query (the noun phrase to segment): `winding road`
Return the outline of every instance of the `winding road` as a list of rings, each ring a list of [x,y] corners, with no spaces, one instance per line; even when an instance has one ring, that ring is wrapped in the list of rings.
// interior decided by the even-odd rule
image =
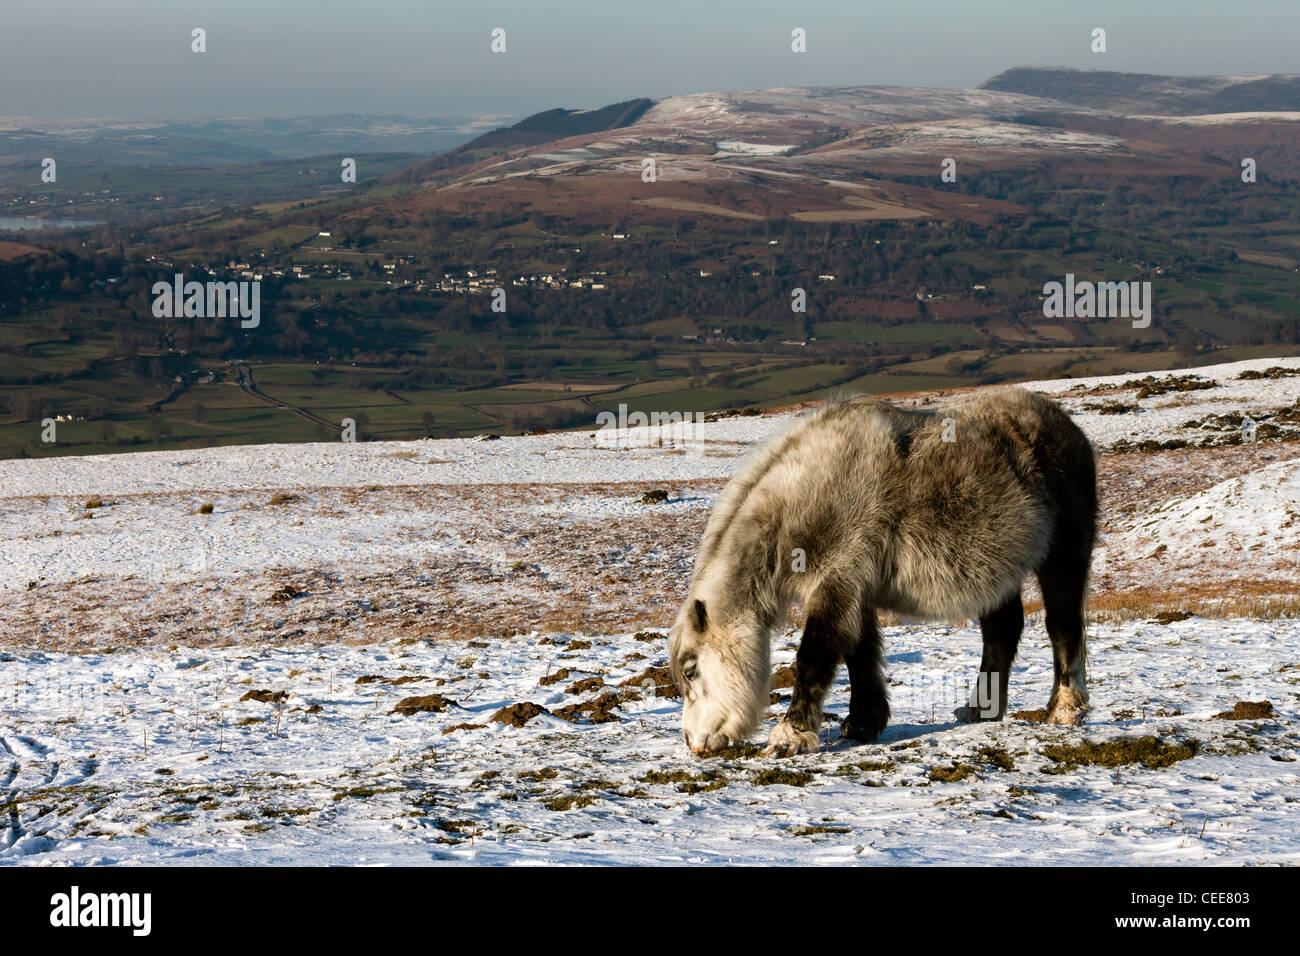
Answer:
[[[259,390],[254,382],[251,370],[243,362],[231,362],[230,364],[235,370],[238,376],[238,387],[247,394],[273,406],[287,410],[310,422],[327,427],[337,432],[342,432],[342,424],[328,421],[313,413],[300,407],[272,398]]]

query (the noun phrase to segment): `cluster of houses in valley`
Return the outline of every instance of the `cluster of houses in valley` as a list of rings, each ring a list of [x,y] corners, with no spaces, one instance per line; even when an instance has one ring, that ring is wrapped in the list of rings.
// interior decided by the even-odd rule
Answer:
[[[705,333],[687,334],[680,335],[680,340],[684,342],[693,343],[726,344],[740,344],[743,340],[729,333],[723,327],[711,327]],[[788,341],[781,344],[786,345],[806,345],[806,342],[796,342]]]
[[[503,285],[503,280],[496,268],[470,269],[445,272],[440,280],[403,280],[403,285],[412,285],[418,291],[428,290],[432,292],[468,295],[487,293]],[[606,271],[592,271],[569,277],[562,268],[559,272],[522,274],[509,281],[512,286],[521,288],[574,289],[602,290],[606,288]],[[382,267],[386,273],[394,273],[397,267],[393,264],[386,264]]]
[[[561,289],[566,288],[600,290],[605,289],[607,273],[603,271],[591,271],[571,277],[565,274],[565,269],[557,273],[542,273],[522,275],[511,281],[515,287]]]
[[[505,283],[495,267],[445,271],[440,279],[433,279],[424,274],[427,270],[408,268],[416,266],[415,256],[402,254],[392,261],[379,264],[387,285],[433,294],[471,295],[490,292]],[[353,280],[354,265],[317,261],[307,264],[270,264],[251,260],[231,259],[223,265],[200,266],[193,270],[210,276],[260,281],[271,277],[301,279]],[[607,271],[593,270],[571,275],[563,267],[556,271],[521,274],[510,280],[510,285],[521,288],[562,290],[579,289],[600,291],[607,288]],[[174,259],[165,256],[149,255],[146,261],[171,269],[175,268]]]
[[[191,267],[190,271],[205,273],[209,276],[261,281],[271,277],[301,279],[330,279],[345,281],[352,280],[351,265],[318,262],[307,265],[276,265],[260,264],[236,259],[232,259],[222,265]],[[174,260],[166,256],[149,255],[147,261],[170,269],[175,268]],[[385,267],[388,272],[393,267]]]
[[[442,279],[432,283],[431,287],[433,291],[457,294],[472,294],[485,293],[500,285],[497,271],[494,267],[482,270],[468,269],[458,272],[445,272]]]

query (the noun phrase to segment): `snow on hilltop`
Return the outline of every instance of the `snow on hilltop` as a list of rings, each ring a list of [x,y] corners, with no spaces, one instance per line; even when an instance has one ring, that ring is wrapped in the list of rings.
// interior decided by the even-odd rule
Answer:
[[[672,440],[686,431],[681,425],[626,429],[623,443],[604,439],[611,431],[590,430],[484,440],[471,438],[352,443],[343,442],[229,446],[179,451],[0,461],[0,483],[6,498],[34,495],[128,494],[132,493],[384,485],[421,485],[670,481],[723,476],[734,467],[735,459],[785,423],[785,417],[742,417],[692,425],[686,442]],[[664,454],[685,447],[694,454]]]
[[[1230,479],[1197,494],[1156,507],[1139,519],[1135,527],[1107,542],[1110,549],[1136,549],[1149,554],[1157,548],[1180,555],[1207,544],[1222,549],[1227,563],[1249,562],[1261,577],[1268,577],[1293,564],[1300,555],[1300,458],[1275,463],[1248,474]]]
[[[726,418],[694,425],[625,428],[616,444],[597,429],[485,441],[477,439],[424,439],[410,442],[324,443],[231,446],[191,450],[0,461],[0,482],[5,499],[36,495],[66,495],[383,485],[674,481],[726,477],[748,450],[790,423],[796,413]],[[1295,404],[1300,395],[1300,357],[1254,360],[1197,368],[1021,383],[1016,386],[1056,396],[1102,452],[1120,444],[1199,438],[1185,427],[1187,420],[1208,415],[1256,415],[1261,422],[1270,410]],[[1211,384],[1211,389],[1171,392],[1138,401],[1131,416],[1100,411],[1098,392],[1111,399],[1138,390],[1145,379],[1174,380],[1191,376]],[[1242,373],[1261,373],[1270,368],[1294,370],[1295,377],[1243,380]]]
[[[0,864],[647,863],[1300,863],[1300,736],[1296,729],[1300,622],[1227,617],[1232,596],[1295,598],[1300,527],[1300,359],[1270,359],[1193,369],[1028,384],[1059,399],[1099,446],[1103,538],[1094,566],[1093,602],[1109,615],[1089,628],[1093,712],[1083,730],[1039,725],[1028,712],[995,726],[952,723],[981,657],[978,628],[963,623],[885,623],[894,720],[876,745],[837,744],[836,716],[822,729],[822,751],[788,760],[762,758],[752,746],[700,761],[681,743],[679,706],[664,678],[664,628],[676,610],[711,503],[744,456],[801,412],[733,417],[695,426],[476,440],[254,446],[0,463],[0,820]],[[1053,671],[1039,615],[1031,615],[1011,684],[1013,712],[1043,707]],[[847,713],[849,689],[842,673],[827,702],[831,716]],[[774,664],[791,662],[799,632],[776,635]],[[908,405],[961,399],[961,395],[911,394]],[[1151,591],[1176,612],[1152,621]],[[509,720],[518,704],[536,705],[532,719]],[[789,701],[775,698],[765,720],[775,721]],[[1142,613],[1115,614],[1136,594]],[[1247,415],[1258,440],[1243,441]]]
[[[797,413],[789,412],[673,426],[567,432],[486,441],[469,439],[247,446],[0,462],[0,540],[7,559],[0,571],[0,592],[89,578],[179,581],[204,573],[229,574],[276,567],[349,568],[380,563],[392,565],[480,549],[476,528],[493,535],[513,520],[529,525],[545,518],[587,524],[611,517],[635,522],[646,513],[628,489],[639,484],[669,485],[684,490],[668,510],[691,512],[701,522],[722,482],[759,442],[787,426]],[[1300,359],[1266,359],[1195,369],[1027,383],[1061,401],[1101,450],[1120,450],[1149,443],[1210,443],[1233,440],[1246,413],[1262,427],[1300,428],[1300,409],[1287,421],[1300,393]],[[110,502],[87,521],[83,503],[92,496]],[[272,509],[267,501],[276,490],[300,496]],[[1271,368],[1293,370],[1297,376],[1257,378]],[[192,513],[203,503],[213,503],[215,514],[201,519]],[[1137,398],[1141,383],[1154,381],[1153,395]],[[521,489],[512,496],[489,491],[498,485]],[[485,495],[494,498],[491,513],[479,513]],[[401,509],[385,506],[403,488]],[[595,493],[577,487],[594,483],[611,486]],[[1181,390],[1190,378],[1209,387]],[[1158,382],[1183,383],[1162,392]]]

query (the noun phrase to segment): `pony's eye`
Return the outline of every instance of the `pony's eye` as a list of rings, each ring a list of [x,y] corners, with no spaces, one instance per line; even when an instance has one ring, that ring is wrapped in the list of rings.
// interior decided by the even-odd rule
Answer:
[[[694,680],[697,675],[697,663],[695,658],[691,658],[683,663],[682,670],[683,677],[687,680]]]

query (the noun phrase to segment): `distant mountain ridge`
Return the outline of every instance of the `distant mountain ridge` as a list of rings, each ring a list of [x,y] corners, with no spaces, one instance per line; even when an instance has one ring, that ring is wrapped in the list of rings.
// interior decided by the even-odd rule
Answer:
[[[55,155],[62,161],[120,166],[168,164],[224,166],[336,154],[403,152],[422,155],[454,148],[502,119],[499,115],[420,118],[391,114],[340,113],[331,115],[282,118],[233,117],[161,120],[52,120],[0,117],[0,166]]]
[[[980,85],[979,89],[1018,93],[1051,99],[1077,106],[1130,115],[1171,115],[1175,116],[1251,112],[1300,112],[1300,75],[1279,74],[1255,76],[1175,76],[1034,66],[1010,68]]]
[[[400,175],[406,181],[418,180],[429,173],[474,162],[492,153],[515,147],[534,146],[566,138],[630,126],[643,117],[656,103],[649,98],[643,97],[588,110],[554,108],[531,115],[510,126],[497,128],[414,167]]]
[[[559,108],[548,110],[525,118],[507,129],[517,135],[546,134],[555,139],[624,127],[638,120],[654,103],[651,99],[643,97],[589,110],[570,110]],[[489,133],[479,139],[493,135]]]
[[[790,218],[807,222],[863,223],[878,219],[965,219],[978,223],[1026,213],[1025,207],[934,185],[934,157],[957,157],[966,171],[1057,170],[1067,178],[1086,168],[1108,177],[1157,164],[1167,172],[1213,180],[1248,154],[1260,162],[1277,182],[1300,175],[1300,75],[1171,77],[1024,65],[1000,74],[974,89],[874,86],[821,86],[705,92],[629,100],[585,112],[554,108],[481,135],[459,147],[381,178],[383,184],[422,187],[417,195],[377,198],[374,209],[355,207],[349,214],[360,220],[372,215],[426,222],[444,215],[475,217],[485,210],[553,217],[606,227],[706,216],[720,222]],[[668,175],[646,190],[641,177],[643,157],[658,157]]]

